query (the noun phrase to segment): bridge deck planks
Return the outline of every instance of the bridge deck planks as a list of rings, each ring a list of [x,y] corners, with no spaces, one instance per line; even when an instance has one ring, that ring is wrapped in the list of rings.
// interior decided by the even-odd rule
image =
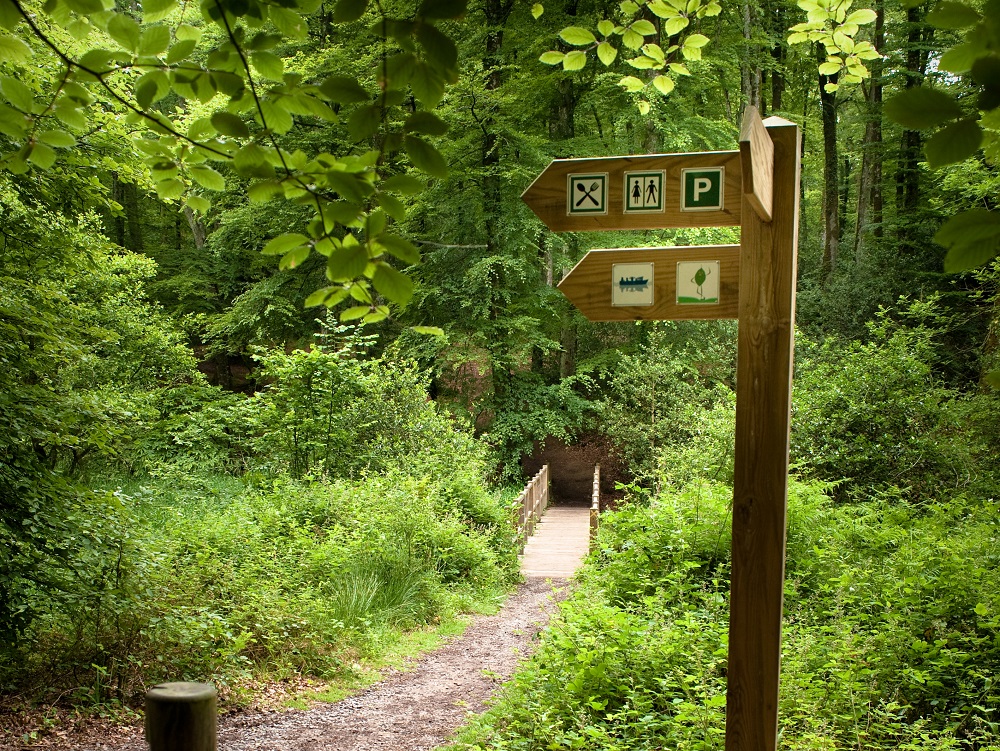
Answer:
[[[589,548],[589,509],[585,507],[556,507],[548,508],[535,528],[533,536],[527,542],[521,562],[521,573],[526,578],[569,578],[580,568]]]

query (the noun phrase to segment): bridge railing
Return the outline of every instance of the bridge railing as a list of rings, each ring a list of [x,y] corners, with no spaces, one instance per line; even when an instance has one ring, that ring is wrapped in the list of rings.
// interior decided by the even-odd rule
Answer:
[[[528,483],[515,502],[515,512],[517,516],[517,532],[521,551],[534,530],[534,526],[540,518],[549,502],[549,465],[544,465],[541,469]]]
[[[595,464],[592,489],[592,503],[590,509],[590,543],[592,547],[598,530],[600,509],[600,464]]]

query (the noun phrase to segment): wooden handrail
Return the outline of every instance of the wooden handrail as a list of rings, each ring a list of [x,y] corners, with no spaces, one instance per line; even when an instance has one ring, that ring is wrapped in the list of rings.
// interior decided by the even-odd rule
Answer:
[[[590,540],[592,546],[598,530],[600,509],[600,464],[596,464],[594,472],[592,491],[592,502],[590,510]]]
[[[519,546],[522,551],[528,539],[533,533],[535,525],[546,509],[549,501],[549,465],[544,465],[541,469],[528,483],[517,499],[516,504],[518,516],[517,533],[519,542]]]

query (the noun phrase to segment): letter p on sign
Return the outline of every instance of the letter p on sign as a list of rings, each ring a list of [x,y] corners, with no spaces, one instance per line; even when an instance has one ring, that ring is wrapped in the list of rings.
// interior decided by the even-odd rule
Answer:
[[[718,211],[723,209],[724,185],[724,167],[692,168],[682,170],[681,211]]]

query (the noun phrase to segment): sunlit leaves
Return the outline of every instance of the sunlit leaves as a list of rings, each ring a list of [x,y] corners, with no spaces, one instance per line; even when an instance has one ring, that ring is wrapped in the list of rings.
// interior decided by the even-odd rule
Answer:
[[[854,39],[862,27],[875,21],[878,15],[871,9],[861,9],[848,13],[851,3],[838,0],[799,0],[798,7],[807,12],[807,21],[792,26],[788,44],[818,43],[822,45],[827,56],[819,66],[820,75],[831,77],[844,73],[837,81],[829,81],[824,85],[828,92],[836,91],[841,84],[857,84],[870,75],[862,60],[878,59],[880,55],[869,42]]]
[[[598,57],[605,66],[610,66],[616,58],[619,51],[608,42],[602,42],[597,48]]]
[[[567,71],[572,71],[584,69],[586,62],[586,53],[579,50],[573,50],[566,54],[562,61],[563,69]]]
[[[597,41],[592,32],[584,28],[571,26],[562,30],[559,35],[562,40],[569,44],[579,46],[591,44]]]
[[[531,13],[532,17],[536,20],[541,17],[544,12],[544,7],[539,3],[534,3],[531,9]]]
[[[13,36],[5,34],[0,34],[0,62],[25,63],[30,60],[32,53],[31,48],[21,40]]]

